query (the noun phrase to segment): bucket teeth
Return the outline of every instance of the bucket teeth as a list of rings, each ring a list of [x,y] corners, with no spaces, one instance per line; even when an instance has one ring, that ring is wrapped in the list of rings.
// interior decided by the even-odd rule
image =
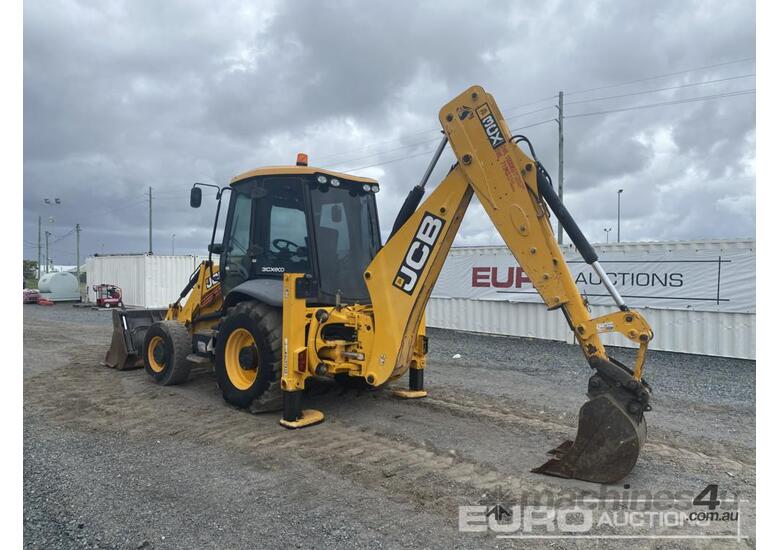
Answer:
[[[560,459],[564,454],[570,450],[574,443],[574,442],[570,440],[566,440],[557,447],[547,452],[549,454],[555,456],[555,458]]]

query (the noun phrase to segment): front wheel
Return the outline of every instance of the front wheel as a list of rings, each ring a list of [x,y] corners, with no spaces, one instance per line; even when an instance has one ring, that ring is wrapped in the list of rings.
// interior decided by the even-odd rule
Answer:
[[[268,412],[281,410],[282,404],[280,384],[281,363],[282,317],[280,310],[255,301],[245,301],[230,309],[220,325],[215,352],[215,372],[218,384],[226,401],[236,407],[248,409],[252,412]]]
[[[146,373],[157,383],[161,385],[173,385],[186,382],[189,376],[191,365],[186,357],[192,352],[192,342],[191,337],[186,327],[177,321],[158,321],[149,327],[144,340],[144,364]]]

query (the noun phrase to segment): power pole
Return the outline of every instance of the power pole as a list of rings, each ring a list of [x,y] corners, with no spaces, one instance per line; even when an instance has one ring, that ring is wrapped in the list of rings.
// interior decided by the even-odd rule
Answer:
[[[563,132],[563,91],[559,91],[558,114],[558,118],[557,120],[559,129],[558,138],[558,194],[562,203],[563,201],[563,171],[564,167],[563,152],[564,141]],[[563,228],[559,219],[558,221],[558,244],[563,245]]]
[[[45,272],[48,273],[49,271],[49,237],[51,234],[48,230],[46,231],[45,232],[45,247],[46,263]]]
[[[149,243],[149,247],[148,253],[151,254],[153,253],[152,244],[152,188],[150,185],[149,190]]]
[[[621,242],[620,223],[621,205],[620,201],[622,192],[623,194],[623,189],[619,189],[617,193],[618,202],[617,207],[617,242],[619,243]]]
[[[37,274],[38,272],[37,278],[40,279],[41,275],[41,254],[42,250],[41,241],[41,216],[38,216],[38,230],[37,253]]]
[[[81,284],[80,273],[80,225],[76,223],[76,261],[77,265],[76,268],[77,274],[77,278],[79,285],[79,289]]]

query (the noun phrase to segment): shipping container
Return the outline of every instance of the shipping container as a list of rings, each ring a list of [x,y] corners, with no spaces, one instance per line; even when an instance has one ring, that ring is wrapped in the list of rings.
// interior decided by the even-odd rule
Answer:
[[[192,274],[200,262],[200,258],[192,255],[158,255],[141,254],[137,255],[111,255],[88,257],[86,262],[87,284],[87,295],[90,302],[95,302],[94,284],[114,284],[122,289],[123,302],[126,306],[152,308],[164,308],[176,300]]]
[[[615,243],[593,245],[599,255],[614,259],[622,254],[633,259],[640,258],[645,254],[654,256],[684,257],[695,263],[698,258],[737,255],[748,260],[740,265],[740,278],[735,283],[744,287],[736,289],[743,298],[739,307],[713,304],[699,305],[697,301],[684,309],[670,307],[660,299],[650,307],[634,306],[647,319],[655,332],[649,349],[738,358],[755,359],[756,318],[755,309],[755,239],[732,239],[730,240]],[[492,299],[475,299],[436,295],[442,282],[441,278],[428,305],[426,313],[428,326],[473,332],[526,337],[574,342],[573,336],[562,314],[556,311],[548,311],[544,304]],[[512,257],[506,246],[483,247],[456,247],[451,250],[443,271],[446,276],[447,265],[452,258],[474,258],[474,265],[480,262],[489,264],[491,259]],[[631,347],[631,343],[618,334],[607,334],[603,336],[604,344]],[[591,305],[591,316],[601,316],[616,309],[606,305]],[[582,260],[575,249],[570,245],[563,248],[567,262]],[[632,298],[626,298],[627,303],[632,307]]]

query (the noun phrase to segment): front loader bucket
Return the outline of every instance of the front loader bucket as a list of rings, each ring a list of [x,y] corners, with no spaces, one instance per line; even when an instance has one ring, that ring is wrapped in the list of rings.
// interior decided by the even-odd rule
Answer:
[[[646,439],[647,430],[643,412],[651,408],[646,404],[650,394],[644,384],[635,383],[630,390],[617,384],[610,384],[597,374],[592,377],[589,386],[589,400],[580,408],[577,434],[574,441],[567,441],[549,452],[554,457],[531,472],[566,478],[573,478],[591,482],[604,483],[618,482],[630,473],[636,463],[640,451]]]
[[[149,327],[154,323],[164,319],[167,309],[152,309],[122,310],[116,309],[112,311],[113,319],[113,326],[112,341],[102,364],[106,366],[120,370],[130,369],[142,365],[143,361],[142,353],[145,334]]]

